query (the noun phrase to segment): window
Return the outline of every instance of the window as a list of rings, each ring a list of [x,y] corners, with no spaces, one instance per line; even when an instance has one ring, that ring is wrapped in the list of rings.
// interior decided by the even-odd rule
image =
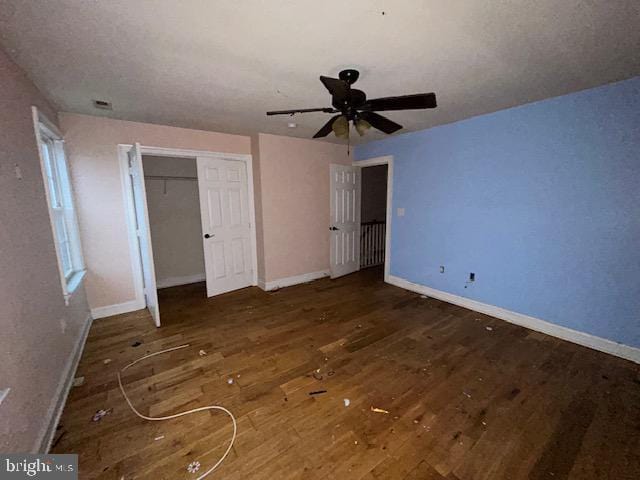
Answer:
[[[61,136],[55,127],[33,107],[34,121],[40,154],[42,171],[48,203],[51,222],[55,244],[64,296],[67,304],[70,296],[80,283],[85,273],[81,249],[78,227],[73,202],[73,197],[64,149],[64,144]]]

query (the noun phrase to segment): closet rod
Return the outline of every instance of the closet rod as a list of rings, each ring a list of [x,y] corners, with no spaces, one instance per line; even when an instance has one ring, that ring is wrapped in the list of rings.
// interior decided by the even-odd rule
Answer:
[[[145,179],[164,180],[188,180],[197,181],[197,177],[179,176],[174,176],[152,175],[148,175],[150,176],[145,175]]]

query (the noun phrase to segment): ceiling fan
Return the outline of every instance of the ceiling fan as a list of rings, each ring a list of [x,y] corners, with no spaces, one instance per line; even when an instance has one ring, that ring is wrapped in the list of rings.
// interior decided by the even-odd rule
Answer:
[[[353,123],[358,133],[362,136],[369,128],[373,127],[387,134],[393,133],[404,127],[375,112],[381,111],[423,109],[436,108],[437,104],[435,93],[429,93],[377,98],[368,100],[364,92],[350,87],[358,80],[359,72],[353,69],[340,71],[338,79],[324,76],[320,76],[320,80],[332,96],[332,107],[273,111],[268,111],[267,115],[278,115],[314,112],[339,113],[330,119],[312,138],[318,138],[326,136],[333,131],[340,138],[348,138],[350,129],[349,121]]]

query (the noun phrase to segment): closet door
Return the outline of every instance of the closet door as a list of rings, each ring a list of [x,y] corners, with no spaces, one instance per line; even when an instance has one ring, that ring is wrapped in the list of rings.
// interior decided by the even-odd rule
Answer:
[[[138,242],[143,279],[144,294],[146,306],[150,312],[156,326],[160,327],[160,317],[154,264],[146,196],[142,159],[140,149],[140,145],[136,143],[128,153],[129,171],[131,181],[134,204],[136,227],[136,234]]]
[[[253,279],[251,248],[251,228],[249,211],[248,180],[245,162],[207,157],[198,157],[197,162],[206,276],[207,293],[208,297],[250,286]]]

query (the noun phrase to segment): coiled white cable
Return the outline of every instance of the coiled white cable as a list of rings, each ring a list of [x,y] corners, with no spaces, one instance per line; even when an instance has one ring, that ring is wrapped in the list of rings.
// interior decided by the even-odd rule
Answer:
[[[216,405],[212,405],[201,407],[171,415],[162,417],[151,417],[141,414],[133,405],[126,393],[121,380],[121,374],[134,365],[148,358],[173,351],[189,347],[189,344],[179,346],[146,355],[130,363],[121,369],[117,374],[119,386],[123,396],[132,411],[140,418],[150,421],[160,421],[173,419],[194,413],[209,410],[219,410],[224,412],[229,415],[233,423],[233,433],[231,441],[225,452],[219,460],[208,470],[195,479],[200,480],[206,477],[221,465],[231,450],[235,441],[237,433],[237,423],[233,414],[224,407]]]

